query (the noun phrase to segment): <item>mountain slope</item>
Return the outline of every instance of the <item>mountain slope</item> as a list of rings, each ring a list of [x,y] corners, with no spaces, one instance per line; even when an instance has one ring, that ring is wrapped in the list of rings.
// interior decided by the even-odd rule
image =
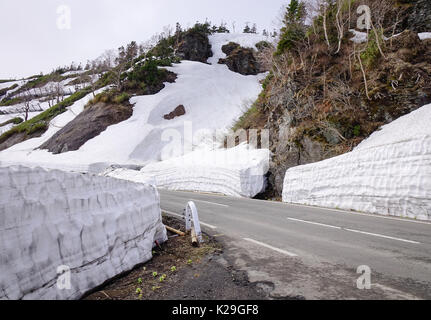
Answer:
[[[245,76],[232,72],[224,65],[218,64],[218,60],[226,56],[221,50],[221,46],[233,41],[250,46],[268,38],[252,34],[216,34],[209,37],[213,52],[208,64],[191,61],[185,61],[166,68],[178,75],[175,83],[166,83],[163,90],[154,95],[136,96],[129,100],[133,105],[133,115],[127,120],[109,127],[98,136],[86,142],[79,150],[56,155],[38,148],[80,113],[87,102],[92,98],[90,94],[70,107],[67,112],[53,119],[49,125],[49,129],[39,138],[31,139],[0,152],[0,160],[3,164],[14,163],[72,170],[84,171],[97,164],[104,167],[114,164],[124,165],[129,164],[144,165],[153,161],[162,160],[162,150],[169,141],[163,142],[162,135],[165,130],[175,130],[181,136],[180,140],[192,146],[199,143],[192,141],[193,135],[200,130],[208,130],[207,134],[217,130],[223,131],[229,129],[234,122],[258,95],[261,89],[259,81],[263,76]],[[164,119],[164,115],[168,114],[181,104],[186,110],[185,115],[169,120]],[[188,121],[193,126],[192,131],[187,135]],[[192,150],[185,147],[187,153]]]

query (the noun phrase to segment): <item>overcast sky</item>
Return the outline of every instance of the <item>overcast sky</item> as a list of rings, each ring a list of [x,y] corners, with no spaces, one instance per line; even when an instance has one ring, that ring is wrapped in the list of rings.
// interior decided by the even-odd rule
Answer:
[[[235,20],[237,32],[244,27],[245,22],[257,23],[259,31],[276,27],[275,22],[282,6],[290,0],[120,0],[39,0],[0,0],[0,79],[28,76],[42,72],[47,73],[57,66],[68,65],[73,61],[80,62],[95,58],[108,49],[113,49],[134,40],[139,43],[148,40],[153,34],[161,32],[166,25],[174,26],[177,21],[186,26],[194,24],[198,20],[203,22],[206,18],[216,24],[225,21],[230,29]],[[67,8],[70,8],[70,30],[68,27]]]

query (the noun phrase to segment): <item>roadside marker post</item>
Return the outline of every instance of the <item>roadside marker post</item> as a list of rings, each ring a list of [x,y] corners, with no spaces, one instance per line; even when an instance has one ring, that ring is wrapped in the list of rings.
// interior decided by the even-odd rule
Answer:
[[[202,233],[197,209],[195,204],[193,201],[189,201],[191,202],[188,202],[187,206],[184,212],[185,216],[186,230],[187,232],[192,230],[192,222],[193,224],[193,228],[197,238],[198,242],[201,243],[203,242],[202,235]]]

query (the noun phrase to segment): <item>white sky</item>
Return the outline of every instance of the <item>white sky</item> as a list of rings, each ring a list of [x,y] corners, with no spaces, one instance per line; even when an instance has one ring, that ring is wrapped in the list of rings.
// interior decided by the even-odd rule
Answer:
[[[184,27],[193,25],[197,20],[203,22],[206,18],[217,25],[222,21],[228,22],[228,28],[232,30],[232,22],[235,21],[237,31],[243,29],[245,22],[257,23],[259,33],[265,28],[271,30],[277,27],[275,22],[282,6],[290,0],[122,0],[4,0],[0,0],[0,79],[28,76],[42,72],[46,73],[58,66],[69,65],[72,61],[84,62],[88,59],[94,59],[107,49],[115,49],[133,40],[139,43],[148,40],[153,34],[161,32],[166,25],[174,26],[177,21]],[[57,10],[60,5],[68,5],[71,10],[71,28],[67,30],[57,28],[58,17]]]

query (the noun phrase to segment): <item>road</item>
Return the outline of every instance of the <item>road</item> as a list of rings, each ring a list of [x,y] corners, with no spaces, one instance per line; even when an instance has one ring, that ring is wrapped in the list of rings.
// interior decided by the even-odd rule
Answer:
[[[160,190],[162,211],[175,215],[181,214],[188,201],[195,201],[203,229],[210,234],[223,238],[228,248],[225,263],[230,264],[247,272],[251,282],[255,282],[267,291],[270,298],[302,297],[308,299],[431,299],[431,223],[399,218],[288,204],[277,202],[235,198],[218,195]],[[359,266],[368,266],[371,271],[371,289],[358,289],[357,280],[361,275],[357,270]]]

